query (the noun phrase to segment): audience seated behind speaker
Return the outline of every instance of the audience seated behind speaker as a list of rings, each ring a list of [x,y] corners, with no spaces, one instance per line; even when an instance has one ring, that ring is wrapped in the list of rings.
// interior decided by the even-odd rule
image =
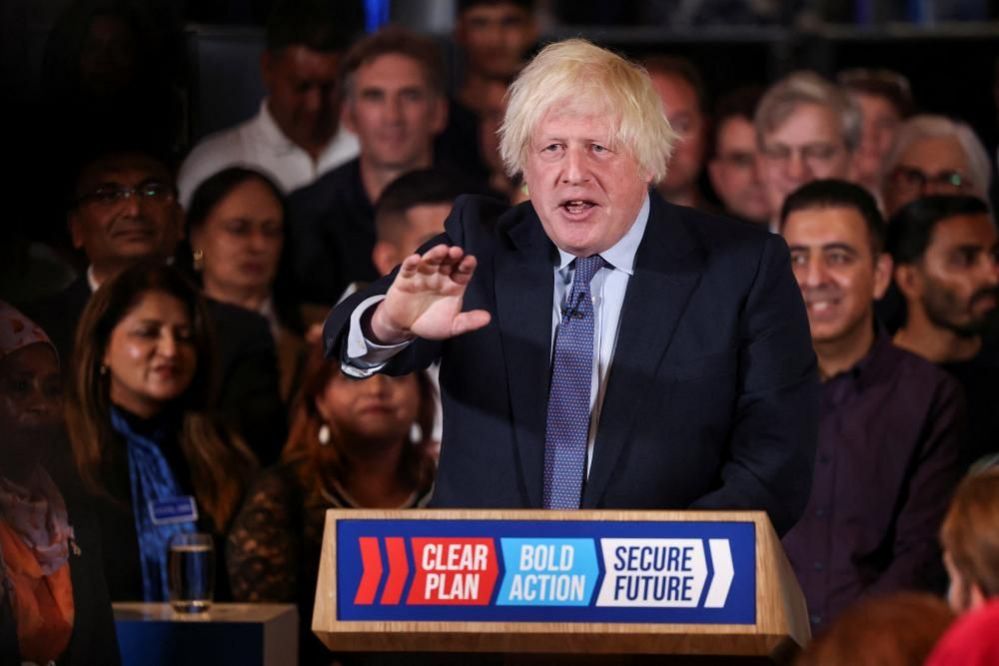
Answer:
[[[922,666],[936,643],[953,620],[953,615],[945,602],[934,596],[922,593],[906,592],[865,599],[848,610],[823,633],[815,637],[794,664],[799,666]]]
[[[337,363],[326,361],[317,345],[310,354],[302,390],[294,410],[292,428],[279,465],[264,472],[249,492],[229,535],[227,553],[228,569],[235,599],[244,602],[297,602],[300,615],[302,663],[328,663],[329,656],[310,630],[326,509],[333,508],[405,508],[425,505],[431,493],[435,466],[429,451],[434,409],[433,388],[424,373],[393,377],[381,376],[363,380],[352,379],[342,374]]]
[[[187,208],[197,187],[212,174],[234,165],[246,166],[268,174],[284,193],[309,185],[320,176],[358,155],[358,142],[354,135],[340,126],[340,80],[338,69],[349,40],[341,6],[319,0],[283,0],[274,3],[266,25],[266,46],[260,60],[260,72],[267,95],[261,102],[259,111],[253,118],[204,138],[189,153],[178,171],[178,187],[182,204]]]
[[[64,290],[21,308],[47,332],[59,352],[66,375],[73,368],[74,335],[84,307],[101,285],[125,268],[147,259],[167,264],[171,261],[183,232],[183,211],[178,204],[172,174],[162,160],[144,152],[111,150],[88,158],[66,194],[66,215],[74,246],[84,254],[88,268]],[[276,460],[287,433],[287,413],[280,399],[274,343],[264,318],[242,308],[208,299],[209,315],[218,339],[219,409],[228,424],[237,429],[263,464]]]
[[[104,570],[112,600],[166,601],[167,595],[166,557],[170,538],[179,532],[198,531],[216,536],[218,572],[224,574],[221,544],[257,463],[237,435],[216,424],[213,397],[214,347],[206,302],[191,283],[175,269],[162,264],[142,262],[124,270],[95,293],[85,309],[79,326],[67,405],[67,426],[77,468],[87,489],[92,493],[103,539]],[[190,508],[180,516],[160,517],[165,500],[191,498]],[[216,576],[216,600],[230,599],[225,574]]]
[[[0,452],[0,664],[55,663],[72,665],[119,664],[120,660],[106,583],[102,571],[101,544],[96,518],[81,493],[65,455],[62,408],[62,384],[57,352],[42,329],[8,304],[0,300]]]
[[[187,239],[181,260],[193,269],[207,297],[258,313],[267,320],[276,345],[282,399],[288,405],[297,388],[307,351],[303,337],[307,318],[297,305],[292,283],[286,232],[284,198],[275,183],[259,172],[241,167],[229,167],[207,178],[194,192],[187,214]],[[313,315],[312,321],[320,322],[325,313],[325,309]]]
[[[396,26],[386,27],[355,44],[345,56],[342,68],[344,91],[343,123],[359,136],[360,156],[324,175],[310,185],[291,193],[288,202],[288,218],[294,270],[302,302],[332,304],[350,282],[371,280],[378,276],[370,258],[375,241],[374,206],[389,182],[409,171],[431,167],[440,161],[433,148],[433,139],[444,127],[447,115],[443,62],[438,46],[430,39]]]

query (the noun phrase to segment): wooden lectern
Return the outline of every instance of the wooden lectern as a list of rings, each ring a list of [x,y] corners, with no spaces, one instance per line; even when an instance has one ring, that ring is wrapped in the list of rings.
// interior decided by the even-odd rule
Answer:
[[[764,512],[710,511],[668,511],[330,510],[327,515],[312,629],[334,652],[437,652],[570,655],[701,655],[701,664],[737,661],[787,663],[810,639],[805,601],[775,532]]]

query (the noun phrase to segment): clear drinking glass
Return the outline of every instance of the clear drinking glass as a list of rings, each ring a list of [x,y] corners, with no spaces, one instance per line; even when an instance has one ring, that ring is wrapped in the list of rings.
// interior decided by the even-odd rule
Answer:
[[[207,611],[210,607],[214,595],[215,561],[215,550],[211,535],[202,533],[182,533],[174,536],[170,541],[168,555],[168,577],[170,602],[175,611],[182,613],[197,613]]]

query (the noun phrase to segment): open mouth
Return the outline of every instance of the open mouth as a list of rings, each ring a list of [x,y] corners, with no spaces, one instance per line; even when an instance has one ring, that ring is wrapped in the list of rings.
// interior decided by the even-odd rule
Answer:
[[[575,199],[573,200],[568,200],[562,203],[561,206],[565,211],[571,215],[579,215],[583,214],[597,205],[593,202],[588,200]]]

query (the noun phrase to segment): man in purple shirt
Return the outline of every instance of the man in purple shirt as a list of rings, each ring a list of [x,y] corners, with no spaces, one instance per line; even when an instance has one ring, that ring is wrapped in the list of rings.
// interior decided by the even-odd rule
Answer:
[[[959,444],[964,416],[964,399],[959,384],[934,365],[895,346],[875,325],[873,301],[884,293],[891,275],[891,259],[883,250],[885,226],[872,197],[860,186],[836,180],[818,180],[803,186],[788,197],[781,213],[781,229],[790,249],[794,273],[803,294],[823,385],[819,436],[812,490],[804,515],[783,541],[807,600],[813,631],[820,631],[838,614],[864,595],[937,585],[941,581],[936,534],[960,472]]]

